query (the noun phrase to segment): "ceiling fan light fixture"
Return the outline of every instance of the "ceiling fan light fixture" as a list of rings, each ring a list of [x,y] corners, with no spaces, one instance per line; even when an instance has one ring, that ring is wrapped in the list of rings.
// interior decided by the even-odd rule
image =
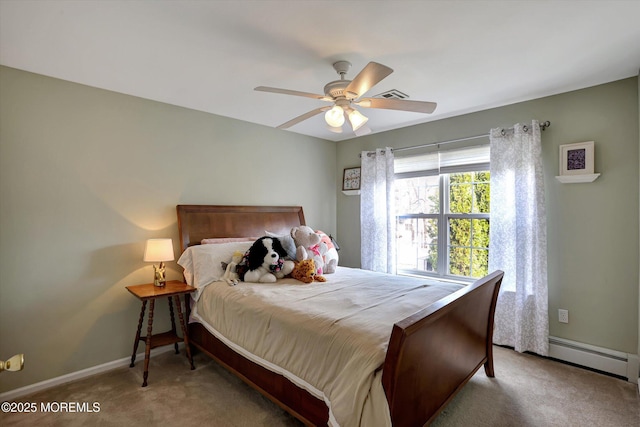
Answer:
[[[333,127],[329,125],[327,126],[330,131],[334,133],[342,133],[342,127]]]
[[[336,105],[325,113],[325,120],[327,124],[331,127],[338,128],[343,125],[345,120],[344,115],[344,110],[340,106]]]
[[[349,120],[352,126],[354,132],[355,131],[357,130],[361,127],[368,121],[368,118],[363,115],[358,111],[354,109],[353,109],[348,113]]]

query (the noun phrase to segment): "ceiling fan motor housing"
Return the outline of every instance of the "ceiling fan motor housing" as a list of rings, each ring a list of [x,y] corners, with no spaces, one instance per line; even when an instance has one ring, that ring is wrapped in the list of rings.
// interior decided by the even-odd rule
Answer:
[[[351,81],[349,80],[338,80],[327,83],[324,88],[324,93],[329,96],[335,99],[346,96],[344,93],[345,88],[348,86]]]

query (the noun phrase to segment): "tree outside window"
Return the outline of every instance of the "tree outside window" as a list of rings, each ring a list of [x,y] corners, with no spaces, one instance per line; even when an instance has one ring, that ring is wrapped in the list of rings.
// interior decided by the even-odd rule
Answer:
[[[399,272],[445,277],[468,278],[482,277],[488,273],[488,257],[490,217],[489,213],[490,199],[490,175],[488,171],[473,171],[459,173],[419,176],[396,179],[397,239],[397,264]]]

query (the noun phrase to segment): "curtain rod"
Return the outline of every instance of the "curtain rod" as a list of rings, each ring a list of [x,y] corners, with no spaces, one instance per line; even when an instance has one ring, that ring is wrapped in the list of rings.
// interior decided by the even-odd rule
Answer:
[[[467,137],[450,140],[436,142],[413,146],[401,148],[393,149],[394,152],[397,152],[409,150],[423,148],[435,145],[442,145],[452,143],[484,138],[489,138],[489,133],[485,134]]]
[[[393,149],[393,152],[398,152],[403,151],[423,148],[436,145],[440,145],[471,140],[483,138],[487,138],[491,135],[489,133],[485,134],[473,136],[450,140],[436,142],[414,146]],[[543,131],[549,126],[550,128],[551,122],[547,120],[540,124],[540,126]],[[526,132],[529,128],[525,125],[522,129]],[[514,128],[510,128],[506,130],[502,129],[503,136],[506,132],[506,131]]]

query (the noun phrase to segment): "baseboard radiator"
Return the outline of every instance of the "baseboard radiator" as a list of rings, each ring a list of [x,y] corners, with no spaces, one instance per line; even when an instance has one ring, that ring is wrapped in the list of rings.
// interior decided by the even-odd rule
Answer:
[[[639,378],[640,363],[638,355],[631,354],[555,337],[549,336],[549,357],[614,375],[624,378],[633,383],[638,383]]]

